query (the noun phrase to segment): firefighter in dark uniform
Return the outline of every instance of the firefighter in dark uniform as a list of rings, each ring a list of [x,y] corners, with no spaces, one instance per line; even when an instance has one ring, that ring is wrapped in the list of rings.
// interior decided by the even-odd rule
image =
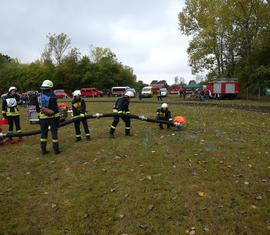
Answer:
[[[89,141],[91,139],[90,136],[90,132],[88,126],[87,119],[85,118],[86,112],[86,106],[85,102],[81,97],[81,91],[79,90],[75,90],[73,93],[74,99],[73,97],[72,104],[73,118],[75,119],[74,122],[75,131],[76,137],[76,142],[80,141],[82,140],[80,128],[80,122],[82,122],[87,140]]]
[[[20,119],[20,115],[18,107],[19,101],[20,103],[20,98],[18,94],[16,93],[17,91],[16,87],[12,86],[11,88],[10,86],[8,93],[6,97],[4,97],[2,104],[2,114],[4,118],[8,120],[9,128],[8,133],[13,133],[13,127],[15,123],[15,125],[17,134],[21,132]],[[22,139],[22,137],[19,137],[19,139]],[[10,139],[12,139],[11,136]]]
[[[125,114],[130,114],[129,109],[129,98],[133,96],[135,94],[131,91],[127,91],[124,95],[124,96],[118,99],[117,100],[114,106],[113,111],[114,113]],[[119,122],[119,117],[114,117],[113,120],[110,130],[109,136],[110,138],[114,138],[114,133],[117,126]],[[125,125],[125,134],[126,136],[130,136],[130,130],[131,122],[129,117],[123,117],[122,120],[124,121]]]
[[[52,136],[53,148],[55,154],[59,154],[60,153],[58,140],[58,125],[60,117],[57,102],[57,100],[54,94],[52,89],[53,85],[52,81],[48,80],[46,80],[42,83],[41,87],[42,93],[41,91],[41,95],[39,98],[39,103],[36,107],[39,114],[41,133],[40,145],[41,147],[41,152],[43,155],[49,153],[46,149],[48,139],[48,134],[49,126],[51,131]]]
[[[172,121],[171,113],[168,108],[168,104],[167,103],[163,103],[160,108],[157,109],[157,115],[156,119],[159,120],[168,121]],[[160,123],[159,125],[160,129],[163,129],[163,124]],[[167,128],[170,129],[170,125],[168,124],[167,123]]]

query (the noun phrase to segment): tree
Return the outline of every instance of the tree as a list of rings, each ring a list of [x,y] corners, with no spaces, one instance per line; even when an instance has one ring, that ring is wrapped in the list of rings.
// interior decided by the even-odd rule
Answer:
[[[56,35],[48,35],[49,42],[46,46],[42,54],[42,59],[29,64],[22,64],[6,55],[0,54],[0,92],[5,93],[9,86],[17,86],[20,91],[33,90],[38,90],[43,80],[50,79],[52,80],[56,88],[62,88],[71,91],[85,87],[96,87],[102,89],[109,89],[113,86],[128,86],[137,88],[136,77],[132,68],[119,62],[115,54],[108,48],[93,48],[91,60],[87,55],[82,56],[77,48],[71,48],[70,44],[71,40],[64,34]]]
[[[11,63],[15,60],[13,59],[7,55],[1,54],[0,52],[0,68],[2,64],[3,65],[9,63]]]
[[[58,35],[56,34],[49,34],[46,36],[49,41],[44,50],[42,54],[42,60],[46,62],[56,62],[56,64],[61,64],[64,58],[64,57],[71,45],[71,40],[66,34],[62,33]]]
[[[258,53],[260,47],[264,47],[268,45],[264,39],[270,29],[270,3],[263,0],[218,0],[214,1],[208,0],[186,0],[184,9],[179,14],[179,23],[181,32],[185,34],[193,37],[188,47],[189,61],[193,73],[207,72],[208,79],[224,77],[236,77],[240,78],[243,84],[247,84],[256,83],[254,79],[258,65]]]
[[[179,84],[180,83],[179,78],[178,76],[175,76],[174,81],[175,84]]]
[[[91,48],[90,52],[90,56],[91,60],[95,63],[97,63],[101,61],[101,59],[105,58],[109,58],[116,61],[117,60],[116,55],[112,52],[110,48],[96,47],[92,48]]]
[[[179,82],[180,84],[184,84],[185,82],[185,78],[183,77],[179,77]]]

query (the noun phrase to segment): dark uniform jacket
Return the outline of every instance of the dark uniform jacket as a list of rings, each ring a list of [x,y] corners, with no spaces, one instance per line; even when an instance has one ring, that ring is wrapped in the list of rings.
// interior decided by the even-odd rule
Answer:
[[[80,98],[79,100],[75,99],[72,100],[72,107],[73,115],[74,117],[79,116],[82,114],[85,115],[86,111],[86,105],[84,100]]]
[[[161,108],[157,109],[157,119],[167,120],[171,119],[171,113],[168,109],[164,109]]]
[[[119,98],[118,98],[114,106],[113,111],[114,112],[126,114],[127,114],[131,113],[129,111],[129,100],[127,98],[123,97]]]
[[[28,105],[35,106],[36,106],[38,102],[38,100],[37,96],[38,98],[37,94],[33,93],[31,93],[30,95],[29,93],[28,100]]]
[[[5,97],[4,98],[2,104],[2,112],[3,116],[18,116],[19,114],[18,103],[20,102],[20,98],[19,95],[15,94],[16,95],[11,95],[9,92],[8,95]]]
[[[59,114],[59,110],[57,102],[57,99],[52,91],[48,90],[49,91],[44,90],[46,91],[43,91],[39,98],[39,101],[37,105],[36,104],[36,109],[39,114],[40,119],[51,118],[55,118],[60,116]],[[54,114],[52,115],[46,115],[46,114],[42,112],[42,108],[47,108],[54,111]]]

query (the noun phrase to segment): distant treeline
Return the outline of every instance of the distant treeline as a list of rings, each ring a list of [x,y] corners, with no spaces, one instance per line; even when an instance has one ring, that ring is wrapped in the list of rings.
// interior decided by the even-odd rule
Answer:
[[[89,55],[81,56],[77,48],[71,48],[71,40],[64,33],[57,35],[46,35],[49,41],[41,55],[41,59],[29,64],[22,64],[16,59],[14,59],[7,55],[0,54],[0,92],[1,94],[6,92],[10,86],[16,86],[21,91],[34,90],[38,90],[43,80],[48,79],[52,80],[54,82],[55,88],[62,88],[71,91],[84,87],[95,87],[101,89],[109,89],[113,86],[129,86],[138,89],[142,82],[136,82],[136,76],[134,73],[132,68],[119,62],[115,54],[108,48],[94,47],[90,50]]]

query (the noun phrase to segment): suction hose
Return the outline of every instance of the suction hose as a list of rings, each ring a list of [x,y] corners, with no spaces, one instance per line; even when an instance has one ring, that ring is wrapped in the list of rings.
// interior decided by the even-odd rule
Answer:
[[[146,117],[143,115],[136,115],[128,114],[130,115],[115,113],[97,113],[95,114],[86,115],[85,118],[88,119],[94,119],[110,117],[117,117],[134,119],[152,123],[156,123],[167,124],[173,127],[175,127],[175,125],[171,122],[170,121],[158,120]],[[22,137],[35,135],[40,134],[41,131],[39,130],[32,130],[34,131],[29,131],[17,133],[0,133],[0,138],[18,137]],[[72,123],[77,120],[80,120],[80,118],[74,118],[72,119],[66,120],[62,122],[59,123],[59,127],[63,127],[67,125]]]

